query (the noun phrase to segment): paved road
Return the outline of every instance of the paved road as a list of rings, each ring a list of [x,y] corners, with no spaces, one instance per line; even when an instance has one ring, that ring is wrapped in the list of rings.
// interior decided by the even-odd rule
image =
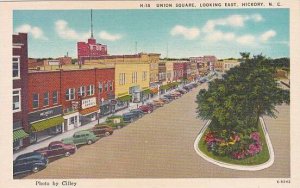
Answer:
[[[26,178],[199,178],[226,177],[230,178],[241,177],[245,178],[250,177],[261,178],[270,177],[277,178],[290,177],[289,132],[289,106],[285,105],[278,107],[280,113],[277,119],[265,118],[265,119],[275,151],[275,163],[269,168],[255,173],[251,172],[240,171],[223,168],[209,163],[196,154],[193,147],[195,139],[201,128],[205,122],[195,118],[195,98],[200,88],[206,87],[203,85],[179,99],[163,107],[122,129],[115,132],[112,136],[103,138],[96,143],[89,146],[84,146],[79,149],[75,155],[68,158],[63,158],[49,164],[47,168],[38,173],[27,176]]]

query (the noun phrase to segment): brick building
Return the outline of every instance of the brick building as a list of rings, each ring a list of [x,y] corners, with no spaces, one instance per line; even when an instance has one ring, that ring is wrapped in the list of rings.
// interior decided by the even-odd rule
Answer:
[[[12,60],[12,65],[13,87],[13,150],[17,150],[27,146],[30,144],[29,140],[29,134],[30,128],[28,122],[28,118],[27,113],[28,115],[27,96],[27,84],[28,76],[27,72],[28,68],[28,53],[27,34],[22,33],[12,35],[13,50],[12,48],[12,52],[13,55]]]
[[[61,100],[60,79],[60,72],[30,72],[28,75],[28,120],[31,126],[31,143],[45,139],[52,136],[63,132],[64,121],[63,116],[63,108],[61,104]]]
[[[89,38],[87,43],[85,42],[78,42],[77,45],[78,63],[83,64],[84,64],[84,61],[87,60],[96,59],[103,56],[107,56],[108,55],[107,51],[107,47],[108,46],[97,43],[96,44],[96,39],[92,38]]]
[[[110,99],[114,99],[114,68],[98,69],[94,69],[76,70],[37,71],[31,71],[29,74],[29,79],[28,83],[29,88],[28,92],[29,120],[31,127],[31,133],[32,142],[39,141],[60,133],[73,129],[91,121],[96,120],[100,108],[100,113],[104,115],[110,113],[111,111]]]
[[[174,73],[173,76],[174,74],[173,79],[175,81],[181,81],[183,79],[184,63],[177,61],[178,62],[174,62],[173,65],[173,69]]]

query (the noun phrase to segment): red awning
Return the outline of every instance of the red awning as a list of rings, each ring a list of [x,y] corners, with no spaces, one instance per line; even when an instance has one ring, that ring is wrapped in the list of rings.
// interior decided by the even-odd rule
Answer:
[[[83,115],[88,115],[94,112],[98,112],[99,108],[97,106],[93,106],[95,107],[92,107],[85,109],[79,111],[80,114]]]

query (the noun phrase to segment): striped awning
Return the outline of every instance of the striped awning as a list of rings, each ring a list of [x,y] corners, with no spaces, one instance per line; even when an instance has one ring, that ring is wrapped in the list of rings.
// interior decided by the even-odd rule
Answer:
[[[54,127],[58,125],[60,125],[64,122],[64,118],[61,116],[57,116],[59,117],[56,117],[45,120],[35,123],[34,122],[31,126],[33,132],[37,132],[42,131],[49,128]]]
[[[20,130],[13,131],[13,140],[14,142],[21,139],[25,138],[29,136],[30,135],[26,133],[23,129],[18,129]]]

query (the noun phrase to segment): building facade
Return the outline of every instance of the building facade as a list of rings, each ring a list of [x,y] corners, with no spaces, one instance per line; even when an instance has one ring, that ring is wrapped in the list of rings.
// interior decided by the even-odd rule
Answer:
[[[89,38],[87,43],[85,42],[79,42],[77,43],[77,47],[78,63],[80,64],[84,64],[85,60],[91,60],[96,59],[103,56],[107,56],[108,54],[107,50],[107,46],[102,44],[97,43],[95,39],[91,37],[92,38]]]
[[[29,145],[30,141],[29,137],[30,127],[28,123],[28,109],[27,102],[28,98],[27,96],[28,90],[27,92],[28,86],[28,73],[27,75],[28,67],[28,51],[27,34],[22,33],[12,35],[12,42],[13,46],[12,53],[13,54],[12,59],[12,65],[13,87],[13,109],[12,107],[13,113],[13,149],[16,150],[20,149]]]
[[[113,108],[109,102],[114,98],[114,68],[96,69],[74,70],[62,70],[64,69],[53,71],[31,71],[29,74],[28,90],[29,121],[31,128],[31,142],[39,141],[60,133],[71,130],[97,119],[102,115],[110,114]]]
[[[227,60],[229,59],[225,60],[218,60],[215,64],[214,66],[215,70],[222,72],[225,72],[229,70],[234,67],[239,66],[241,62],[237,61],[239,60],[231,59]]]
[[[147,98],[149,94],[150,72],[150,64],[148,63],[137,63],[133,62],[131,63],[116,63],[115,66],[115,94],[118,101],[118,105],[116,106],[116,110],[126,107],[127,107],[129,101],[136,102],[140,102]]]

